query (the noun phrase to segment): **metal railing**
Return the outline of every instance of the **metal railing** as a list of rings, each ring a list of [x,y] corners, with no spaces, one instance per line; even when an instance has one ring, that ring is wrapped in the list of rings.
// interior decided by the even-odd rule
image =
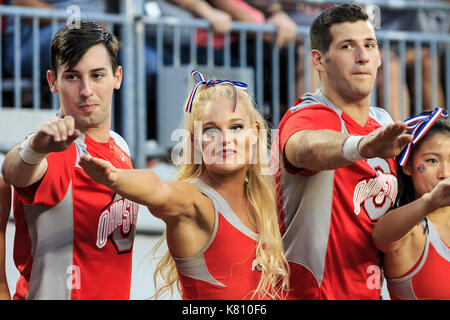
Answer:
[[[426,0],[425,1],[421,0],[355,0],[351,1],[347,0],[288,0],[280,0],[279,3],[291,3],[295,2],[302,3],[318,5],[331,4],[342,4],[351,2],[360,4],[364,6],[369,4],[376,5],[383,8],[402,9],[418,9],[449,10],[449,4],[444,1]]]
[[[59,21],[67,21],[69,14],[63,10],[50,10],[35,8],[2,5],[0,8],[0,15],[4,19],[11,16],[14,20],[14,70],[11,78],[5,78],[3,71],[4,70],[2,57],[0,54],[0,111],[5,105],[5,99],[4,94],[6,90],[12,89],[12,98],[8,101],[12,101],[12,107],[18,110],[22,109],[22,95],[24,90],[31,91],[33,97],[31,107],[36,110],[45,109],[49,109],[57,110],[59,107],[59,100],[57,94],[53,95],[47,105],[41,105],[41,93],[49,90],[47,86],[41,87],[41,80],[43,76],[40,70],[39,37],[40,21],[43,19],[50,19],[53,33],[58,29]],[[134,117],[133,99],[134,95],[135,80],[133,76],[134,65],[132,56],[133,48],[133,16],[129,14],[130,9],[129,0],[122,0],[123,4],[123,14],[113,14],[93,12],[88,14],[90,19],[96,21],[100,21],[106,24],[109,30],[113,30],[115,26],[119,26],[121,30],[121,49],[124,53],[121,63],[123,67],[127,72],[123,79],[121,99],[121,110],[126,123],[122,128],[122,134],[127,135],[131,150],[135,149],[134,140],[134,123],[131,122]],[[21,30],[23,23],[22,19],[26,19],[31,20],[33,43],[33,51],[31,79],[22,77],[21,57],[22,53],[20,38]],[[4,39],[5,30],[2,30],[2,41],[0,41],[0,52],[4,50]]]

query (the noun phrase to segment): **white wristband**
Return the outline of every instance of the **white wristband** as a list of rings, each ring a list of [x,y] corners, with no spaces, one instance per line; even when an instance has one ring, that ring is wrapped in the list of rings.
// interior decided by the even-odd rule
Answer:
[[[23,142],[19,148],[20,149],[19,154],[19,156],[22,162],[28,165],[33,166],[40,164],[44,158],[45,159],[49,153],[45,154],[39,153],[33,150],[30,144],[31,138],[33,136],[31,136]]]
[[[363,136],[355,135],[351,135],[345,139],[342,145],[343,157],[349,161],[353,162],[364,159],[360,154],[358,150],[358,148],[360,141],[365,137]]]

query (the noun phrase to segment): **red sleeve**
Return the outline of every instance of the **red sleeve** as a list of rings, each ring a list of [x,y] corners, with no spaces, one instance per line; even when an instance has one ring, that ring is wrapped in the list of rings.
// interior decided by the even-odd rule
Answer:
[[[34,205],[38,204],[47,207],[53,206],[60,202],[64,197],[69,187],[73,175],[76,158],[76,148],[74,143],[73,145],[63,152],[54,152],[47,156],[48,169],[36,188],[36,184],[25,188],[16,188],[18,194],[24,205]]]
[[[296,132],[304,130],[322,130],[326,129],[341,132],[342,126],[341,120],[338,114],[334,110],[327,106],[318,104],[305,107],[290,113],[289,112],[285,115],[280,123],[278,132],[279,136],[279,142],[280,150],[283,156],[285,167],[289,172],[294,174],[299,173],[300,169],[291,165],[287,160],[284,154],[284,149],[287,141]],[[301,170],[303,175],[311,175],[316,173],[305,170]]]

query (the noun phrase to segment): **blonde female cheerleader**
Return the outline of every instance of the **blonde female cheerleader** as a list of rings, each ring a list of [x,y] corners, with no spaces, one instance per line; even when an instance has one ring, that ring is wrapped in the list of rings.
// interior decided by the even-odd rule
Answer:
[[[373,234],[374,243],[384,254],[384,272],[387,279],[389,292],[392,299],[412,300],[433,299],[450,299],[450,225],[450,122],[447,118],[447,111],[437,108],[432,112],[423,113],[405,121],[412,132],[414,139],[399,156],[399,163],[401,167],[398,171],[399,179],[399,193],[397,201],[398,208],[391,211],[380,219],[375,226]]]
[[[164,284],[156,293],[157,298],[166,290],[172,291],[176,283],[184,299],[282,299],[288,288],[288,266],[283,254],[283,248],[277,221],[274,192],[274,181],[269,169],[270,165],[267,156],[267,139],[265,122],[254,106],[246,90],[247,84],[225,80],[208,80],[196,70],[191,74],[197,82],[187,102],[184,123],[187,134],[183,144],[183,156],[176,181],[164,182],[150,170],[126,170],[116,169],[109,162],[85,156],[81,158],[80,165],[91,178],[133,201],[146,205],[152,214],[166,222],[166,238],[169,251],[157,266],[155,273],[162,276]]]

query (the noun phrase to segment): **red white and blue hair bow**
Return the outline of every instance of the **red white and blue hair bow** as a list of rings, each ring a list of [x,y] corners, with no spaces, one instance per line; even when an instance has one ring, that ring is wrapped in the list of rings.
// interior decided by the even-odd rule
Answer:
[[[236,109],[238,101],[238,89],[245,91],[247,91],[247,84],[242,82],[226,80],[207,80],[199,71],[193,70],[191,73],[191,75],[196,82],[197,82],[190,94],[186,108],[185,112],[191,112],[193,100],[196,93],[198,89],[201,85],[209,86],[221,84],[225,84],[232,85],[235,89],[236,92],[235,103],[233,111]],[[199,79],[196,78],[197,75]]]
[[[431,114],[420,114],[407,119],[403,122],[407,124],[407,130],[412,130],[413,141],[407,145],[403,151],[401,156],[398,162],[401,166],[405,165],[411,152],[412,146],[416,144],[424,137],[427,132],[433,125],[439,117],[447,118],[448,114],[446,110],[436,107]]]

